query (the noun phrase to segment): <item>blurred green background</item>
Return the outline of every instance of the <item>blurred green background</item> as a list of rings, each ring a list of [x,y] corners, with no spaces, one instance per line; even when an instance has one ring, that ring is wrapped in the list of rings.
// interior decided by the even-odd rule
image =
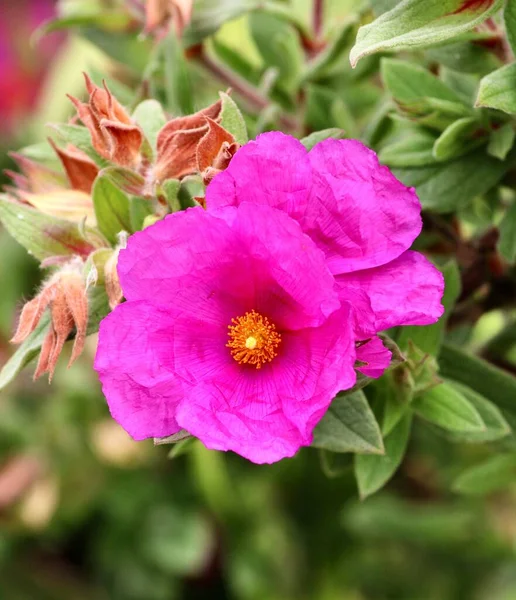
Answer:
[[[61,360],[51,387],[43,380],[33,383],[29,367],[0,397],[0,600],[222,600],[516,600],[516,487],[485,496],[454,493],[450,484],[460,472],[490,454],[485,447],[452,444],[429,428],[415,425],[407,455],[394,479],[379,493],[360,503],[348,455],[339,455],[337,465],[314,449],[303,449],[296,457],[272,466],[256,466],[234,455],[206,451],[198,441],[175,450],[132,441],[110,417],[92,366],[96,339],[89,338],[86,351],[72,370],[66,370],[66,359]],[[6,151],[45,140],[47,121],[67,120],[72,111],[64,93],[81,94],[82,70],[111,71],[110,59],[85,39],[57,33],[47,40],[44,58],[40,46],[30,45],[27,26],[47,18],[53,9],[51,2],[20,1],[0,26],[0,76],[1,167],[13,168]],[[0,365],[14,350],[8,343],[23,301],[33,296],[41,279],[37,263],[0,229]],[[230,47],[237,49],[253,64],[260,66],[260,58],[248,35],[246,18],[227,24],[219,36]],[[505,325],[502,316],[496,311],[486,313],[468,334],[468,348],[477,349]],[[333,0],[330,24],[336,27],[359,2]],[[358,95],[365,106],[378,100],[371,90],[364,97],[358,79],[351,108]],[[306,17],[309,1],[296,2],[296,10]],[[9,95],[22,86],[25,91],[13,102]],[[13,3],[3,0],[0,5],[3,16]],[[348,120],[345,104],[340,116]]]

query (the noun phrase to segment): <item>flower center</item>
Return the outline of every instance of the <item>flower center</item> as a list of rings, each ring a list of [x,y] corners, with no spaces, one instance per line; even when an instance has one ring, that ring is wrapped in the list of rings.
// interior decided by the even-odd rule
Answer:
[[[232,325],[228,326],[229,332],[228,336],[229,340],[226,346],[231,349],[231,356],[240,364],[248,364],[253,365],[259,370],[263,364],[272,361],[277,354],[276,350],[281,341],[281,335],[277,332],[274,324],[270,323],[267,318],[252,310],[237,318],[232,319]]]

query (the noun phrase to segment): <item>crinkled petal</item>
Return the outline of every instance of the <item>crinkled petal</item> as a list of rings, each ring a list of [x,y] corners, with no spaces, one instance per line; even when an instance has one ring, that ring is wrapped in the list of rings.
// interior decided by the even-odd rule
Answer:
[[[376,154],[357,140],[338,140],[328,139],[318,144],[310,151],[309,156],[313,171],[313,185],[306,212],[301,222],[303,228],[326,254],[330,269],[335,275],[383,265],[396,258],[408,249],[421,230],[420,204],[413,188],[408,188],[395,178],[388,168],[379,164]]]
[[[354,371],[355,353],[349,306],[333,314],[323,326],[294,332],[284,332],[278,356],[258,370],[251,366],[236,363],[226,348],[226,361],[217,353],[217,368],[207,372],[201,382],[187,390],[177,413],[178,423],[185,429],[202,440],[207,447],[222,450],[232,450],[257,463],[270,463],[295,454],[301,445],[310,445],[313,429],[339,390],[352,388],[357,377]],[[191,377],[191,367],[185,362],[175,362],[178,373]],[[196,376],[200,376],[202,371],[199,367]]]
[[[356,356],[357,360],[368,364],[362,367],[358,367],[358,371],[371,378],[379,378],[388,367],[390,363],[392,355],[391,351],[383,345],[382,340],[378,337],[374,337],[368,342],[358,347],[356,351]]]
[[[349,288],[361,289],[369,296],[376,319],[376,330],[381,331],[394,326],[407,325],[425,325],[435,323],[443,313],[444,309],[441,303],[444,287],[443,275],[419,252],[407,251],[402,256],[383,266],[372,269],[337,276],[336,281],[345,298]]]
[[[156,350],[155,339],[173,325],[168,310],[145,301],[122,303],[101,322],[98,347],[94,366],[102,383],[103,391],[113,417],[134,439],[139,440],[151,437],[162,437],[176,433],[180,429],[175,418],[176,406],[183,396],[181,384],[173,372],[164,367]]]
[[[206,202],[208,211],[228,206],[237,206],[244,201],[269,205],[285,212],[294,218],[300,219],[305,211],[312,181],[310,164],[306,150],[302,144],[294,138],[279,132],[270,132],[261,135],[238,150],[227,169],[215,177],[208,187],[206,193]]]
[[[195,313],[201,305],[204,312],[213,311],[227,319],[240,316],[254,309],[271,319],[278,328],[301,328],[319,325],[340,306],[333,278],[326,265],[324,255],[302,231],[298,223],[280,211],[267,206],[244,203],[237,208],[228,208],[217,212],[217,217],[199,208],[177,213],[131,237],[126,249],[120,252],[118,267],[122,288],[127,300],[146,299],[168,305],[176,312]]]

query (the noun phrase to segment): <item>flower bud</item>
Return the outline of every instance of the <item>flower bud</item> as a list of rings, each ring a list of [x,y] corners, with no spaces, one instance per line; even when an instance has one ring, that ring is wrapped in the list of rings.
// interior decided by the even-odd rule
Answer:
[[[69,366],[74,362],[81,353],[84,347],[88,318],[88,303],[85,286],[81,271],[83,264],[81,260],[75,259],[57,271],[46,283],[38,295],[32,300],[25,304],[21,313],[17,330],[11,342],[20,343],[24,341],[36,327],[46,309],[50,310],[51,322],[48,332],[43,342],[34,378],[36,379],[46,372],[49,372],[49,382],[52,378],[56,364],[65,342],[75,326],[76,334]]]
[[[74,97],[68,96],[76,108],[79,118],[89,130],[93,147],[100,156],[121,166],[129,168],[137,168],[141,162],[140,149],[144,138],[141,129],[132,120],[128,113],[111,93],[104,82],[104,89],[100,88],[93,83],[89,77],[85,74],[86,87],[89,94],[89,103],[83,103]]]

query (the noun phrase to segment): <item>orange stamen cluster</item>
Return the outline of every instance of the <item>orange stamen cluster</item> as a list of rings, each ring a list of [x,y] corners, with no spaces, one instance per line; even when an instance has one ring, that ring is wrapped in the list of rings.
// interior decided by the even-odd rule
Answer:
[[[231,349],[231,356],[240,364],[247,364],[252,365],[259,369],[266,363],[272,361],[277,354],[276,350],[281,341],[281,335],[277,332],[274,324],[270,323],[267,318],[252,310],[237,318],[232,320],[233,324],[228,326],[229,332],[229,341],[226,346]]]

